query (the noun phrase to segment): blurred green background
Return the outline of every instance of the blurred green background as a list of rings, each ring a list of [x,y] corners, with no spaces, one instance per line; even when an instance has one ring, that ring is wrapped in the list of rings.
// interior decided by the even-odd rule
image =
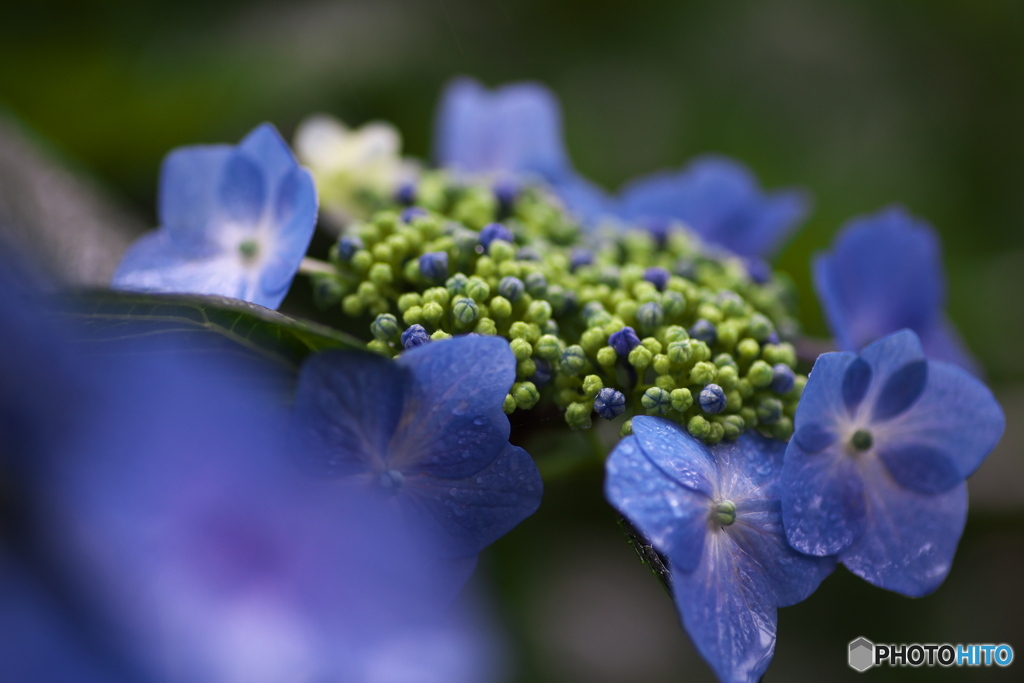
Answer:
[[[1024,468],[1020,463],[1024,404],[1024,133],[1024,4],[1017,0],[861,0],[753,0],[711,3],[593,0],[377,0],[364,2],[197,0],[41,0],[0,5],[0,108],[73,171],[90,177],[141,225],[153,225],[159,159],[172,147],[200,142],[235,142],[256,124],[269,119],[289,138],[303,116],[322,110],[353,124],[384,118],[401,129],[407,154],[429,158],[434,108],[446,80],[467,73],[491,85],[531,78],[547,83],[563,102],[566,138],[577,169],[610,189],[647,170],[680,166],[693,155],[714,150],[749,163],[766,186],[804,185],[815,196],[815,213],[776,262],[798,282],[807,332],[827,334],[810,285],[809,260],[847,219],[897,201],[934,224],[944,240],[951,316],[982,363],[1009,416],[1005,440],[972,482],[972,515],[951,577],[935,596],[914,601],[875,590],[839,570],[808,603],[781,611],[778,653],[766,680],[855,680],[846,663],[846,643],[860,635],[878,642],[1005,642],[1024,649],[1024,589],[1015,577],[1024,563]],[[516,681],[649,681],[710,680],[677,623],[672,605],[631,555],[600,496],[600,471],[594,468],[578,480],[550,485],[541,512],[485,555],[479,581],[493,596],[496,618],[509,635],[509,670]],[[880,680],[1012,680],[1024,661],[1007,669],[885,670],[864,674]],[[542,420],[531,429],[546,449],[558,435]]]

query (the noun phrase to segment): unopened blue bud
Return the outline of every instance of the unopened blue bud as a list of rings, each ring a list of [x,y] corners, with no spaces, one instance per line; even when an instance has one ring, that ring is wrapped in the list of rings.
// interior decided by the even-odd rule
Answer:
[[[401,335],[401,341],[403,348],[408,349],[414,348],[431,341],[429,335],[421,324],[414,324],[407,328]]]
[[[551,305],[553,310],[556,315],[567,315],[571,313],[575,310],[577,303],[577,296],[575,291],[564,288],[558,285],[550,285],[546,296]]]
[[[371,332],[376,339],[383,341],[387,341],[392,339],[399,334],[400,328],[396,317],[391,314],[381,314],[375,319],[371,325]]]
[[[659,291],[664,291],[672,274],[665,268],[655,266],[649,268],[644,272],[643,279],[654,284]]]
[[[540,261],[541,259],[540,254],[532,247],[525,246],[525,247],[520,248],[516,255],[517,260],[524,261]]]
[[[640,326],[645,329],[651,330],[662,324],[664,317],[663,310],[660,304],[652,301],[643,304],[637,309],[636,318]]]
[[[410,205],[416,200],[416,185],[411,182],[404,182],[398,186],[394,193],[394,199],[398,204],[405,205]]]
[[[400,215],[401,220],[405,223],[408,224],[412,223],[416,218],[422,217],[426,217],[430,214],[422,208],[418,207],[410,207],[403,210]]]
[[[764,424],[773,424],[779,421],[783,414],[783,407],[781,401],[774,397],[767,397],[761,399],[758,403],[756,410],[758,421]]]
[[[507,276],[500,281],[498,285],[498,293],[509,301],[514,303],[520,299],[525,291],[525,284],[519,278],[511,276]]]
[[[540,358],[533,358],[535,365],[535,371],[530,378],[536,387],[541,388],[551,381],[553,374],[551,366],[548,362]]]
[[[785,394],[793,389],[795,381],[795,374],[790,367],[779,362],[772,367],[773,373],[773,377],[770,386],[771,390],[778,394]]]
[[[709,384],[701,390],[698,398],[699,404],[702,410],[707,413],[712,414],[720,413],[725,409],[727,400],[724,390],[716,384]]]
[[[609,387],[605,387],[599,391],[594,401],[594,410],[601,417],[607,420],[612,420],[622,414],[625,410],[625,395],[619,391]]]
[[[437,282],[442,281],[448,276],[448,254],[445,252],[430,252],[422,255],[419,259],[419,265],[420,271],[424,278],[428,280]]]
[[[364,248],[364,242],[357,236],[343,236],[338,243],[337,252],[340,259],[344,262],[349,262],[357,251]]]
[[[761,313],[755,313],[750,316],[748,327],[749,336],[759,342],[768,341],[771,334],[774,333],[774,327],[769,319]]]
[[[627,358],[631,350],[640,344],[640,340],[633,328],[627,326],[609,336],[608,343],[616,352],[619,358]]]
[[[521,190],[520,185],[516,182],[509,179],[502,179],[493,185],[492,190],[500,205],[500,210],[504,213],[510,212]]]
[[[525,275],[524,282],[527,292],[533,296],[538,296],[542,295],[546,292],[548,284],[544,275],[538,272],[532,272]]]
[[[504,225],[500,223],[491,223],[486,225],[480,230],[479,237],[479,243],[486,249],[495,240],[501,240],[509,243],[513,243],[515,238],[512,232]]]
[[[715,325],[706,319],[702,318],[694,323],[689,329],[689,333],[690,337],[704,342],[709,345],[713,345],[717,338],[717,330]]]
[[[570,257],[570,270],[574,271],[579,268],[585,266],[594,264],[594,256],[592,252],[586,249],[577,247],[572,250]]]

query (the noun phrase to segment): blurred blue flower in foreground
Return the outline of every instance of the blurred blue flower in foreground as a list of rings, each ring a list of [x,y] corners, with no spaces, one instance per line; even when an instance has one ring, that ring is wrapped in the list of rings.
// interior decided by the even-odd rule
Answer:
[[[911,596],[922,596],[937,588],[948,573],[965,522],[967,507],[965,479],[974,472],[1001,437],[1005,424],[1003,412],[989,390],[975,378],[953,364],[927,360],[915,333],[905,330],[867,346],[860,356],[847,352],[822,354],[814,365],[795,416],[795,435],[788,445],[782,476],[782,508],[787,537],[795,549],[815,555],[834,555],[853,572],[878,586]]]
[[[606,497],[669,560],[673,594],[684,625],[698,649],[721,680],[754,683],[763,675],[774,653],[778,607],[792,605],[808,597],[836,565],[832,558],[816,558],[798,553],[787,545],[781,522],[779,498],[779,481],[785,444],[748,433],[735,442],[725,442],[709,449],[675,422],[641,415],[633,420],[634,435],[620,441],[607,462]]]
[[[263,124],[250,133],[237,147],[218,145],[188,147],[172,151],[165,159],[161,174],[159,197],[160,228],[141,237],[128,249],[111,282],[114,287],[127,290],[226,295],[275,309],[281,303],[304,256],[315,227],[317,211],[316,191],[310,174],[298,164],[285,143],[271,124]]]
[[[849,221],[836,238],[831,252],[819,254],[813,264],[814,283],[831,329],[841,350],[857,352],[870,343],[904,328],[911,329],[918,335],[927,357],[954,363],[975,373],[976,365],[943,312],[945,301],[945,285],[939,239],[929,224],[913,217],[901,207],[890,207],[874,214]]]
[[[506,340],[495,337],[461,337],[411,348],[394,361],[360,353],[328,352],[311,357],[302,368],[295,401],[294,430],[298,453],[306,469],[323,476],[346,479],[393,502],[408,521],[433,541],[442,556],[468,559],[470,566],[480,551],[534,512],[540,503],[542,483],[533,459],[522,449],[508,443],[510,424],[501,408],[515,377],[515,359]]]
[[[456,79],[444,92],[437,117],[436,160],[442,167],[461,172],[546,182],[581,221],[593,226],[606,218],[638,222],[659,231],[675,221],[687,224],[707,242],[722,246],[741,256],[764,258],[771,256],[807,214],[809,202],[805,192],[791,189],[764,194],[751,172],[738,162],[714,155],[698,158],[680,171],[657,172],[628,183],[617,197],[609,194],[574,171],[562,138],[561,114],[557,100],[547,87],[533,83],[518,83],[502,87],[491,93],[472,79]]]

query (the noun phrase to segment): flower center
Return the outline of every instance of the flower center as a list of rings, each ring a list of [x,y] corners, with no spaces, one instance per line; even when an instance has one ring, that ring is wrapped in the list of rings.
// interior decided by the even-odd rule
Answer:
[[[250,262],[259,254],[259,245],[257,241],[253,239],[248,239],[241,242],[238,247],[240,253],[245,261]]]
[[[873,439],[871,433],[864,429],[858,429],[852,436],[849,443],[856,451],[861,451],[861,452],[869,450],[873,444]]]
[[[730,500],[722,500],[717,503],[713,512],[713,517],[716,522],[723,526],[728,526],[733,524],[736,519],[736,504]]]

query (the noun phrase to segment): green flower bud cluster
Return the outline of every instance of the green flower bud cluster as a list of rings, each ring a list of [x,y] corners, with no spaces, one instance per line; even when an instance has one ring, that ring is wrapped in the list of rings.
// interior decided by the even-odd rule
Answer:
[[[504,404],[506,412],[530,409],[546,399],[562,409],[571,428],[590,427],[599,393],[608,387],[625,395],[625,419],[638,414],[660,415],[683,424],[696,436],[710,442],[735,438],[748,428],[785,440],[792,432],[792,420],[805,377],[797,376],[792,389],[781,395],[772,390],[774,365],[796,366],[794,347],[783,340],[795,333],[789,284],[781,277],[756,283],[740,259],[703,252],[698,239],[680,226],[661,241],[640,228],[603,236],[585,235],[556,201],[537,188],[523,189],[509,207],[484,186],[453,184],[441,173],[424,175],[416,189],[416,208],[383,210],[367,221],[350,226],[331,254],[336,274],[320,275],[316,286],[323,303],[339,305],[346,315],[370,320],[371,348],[390,357],[402,352],[401,333],[411,325],[421,325],[433,340],[470,332],[507,338],[517,363],[517,378]],[[701,391],[713,385],[726,399],[702,408]],[[640,344],[624,344],[614,335],[631,327]]]

